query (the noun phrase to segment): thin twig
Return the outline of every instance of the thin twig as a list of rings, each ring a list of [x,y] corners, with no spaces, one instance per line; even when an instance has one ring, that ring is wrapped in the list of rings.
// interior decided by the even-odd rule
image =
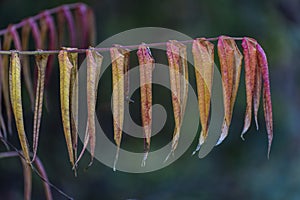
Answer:
[[[47,10],[48,13],[51,14],[57,13],[60,9],[63,9],[61,8],[63,7],[60,6]],[[27,21],[25,20],[22,21],[16,24],[14,24],[14,27],[17,29],[23,27],[25,24],[26,26]],[[40,13],[30,18],[35,21],[36,21],[44,17],[43,12]],[[82,4],[83,3],[75,3],[73,4],[69,4],[67,5],[69,9],[74,9],[78,7],[78,6]],[[0,36],[4,35],[8,31],[5,27],[5,29],[0,30]]]
[[[46,54],[58,54],[60,50],[34,50],[32,51],[18,51],[19,54],[26,55]],[[87,52],[85,51],[89,49],[70,49],[71,50],[66,50],[67,52],[78,53],[85,53]],[[146,45],[149,47],[154,47],[163,46],[167,44],[167,42],[162,42],[158,43],[152,43]],[[111,47],[106,47],[104,48],[93,48],[95,51],[100,52],[109,52]],[[121,47],[119,48],[130,49],[136,49],[138,48],[140,44],[136,45],[119,46]],[[10,55],[11,53],[11,51],[15,51],[16,50],[3,51],[5,50],[0,50],[0,54],[6,55]],[[191,43],[194,41],[192,40],[187,40],[183,41],[178,41],[185,44]],[[213,37],[215,38],[207,38],[208,41],[214,41],[218,40],[218,37]],[[244,38],[240,37],[232,37],[232,39],[237,40],[241,40]]]
[[[21,151],[20,151],[11,143],[4,138],[2,137],[0,137],[0,140],[5,144],[6,144],[11,147],[14,151],[10,152],[4,152],[0,153],[0,159],[3,158],[14,157],[18,156],[22,159],[25,160],[25,158]],[[47,184],[56,191],[68,199],[72,200],[74,199],[65,193],[60,189],[50,182],[42,175],[39,172],[32,164],[31,167],[35,174],[39,176],[39,178]]]

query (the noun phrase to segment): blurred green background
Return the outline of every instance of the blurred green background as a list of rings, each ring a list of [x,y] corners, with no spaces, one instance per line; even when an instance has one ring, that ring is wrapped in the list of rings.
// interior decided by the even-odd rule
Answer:
[[[76,199],[203,199],[276,199],[300,199],[300,158],[299,154],[300,130],[299,116],[300,97],[299,93],[300,79],[300,12],[300,2],[296,0],[221,0],[199,1],[163,1],[159,0],[147,1],[96,0],[92,1],[82,1],[92,7],[96,13],[97,33],[97,43],[110,36],[129,29],[148,26],[169,28],[179,31],[193,37],[213,37],[221,35],[240,36],[249,36],[255,38],[265,48],[269,61],[274,122],[274,137],[270,160],[266,159],[267,149],[267,140],[263,117],[262,107],[259,115],[261,130],[257,132],[253,121],[250,131],[246,135],[246,142],[240,139],[245,109],[245,88],[243,76],[241,83],[233,116],[233,120],[228,137],[221,145],[213,149],[211,153],[203,159],[191,155],[197,143],[197,139],[184,155],[171,165],[158,171],[142,174],[130,174],[112,170],[97,161],[87,171],[83,169],[89,161],[89,155],[86,154],[80,165],[78,177],[74,176],[68,161],[66,148],[60,120],[58,88],[58,68],[56,63],[48,93],[49,112],[44,111],[41,129],[39,156],[44,164],[51,182]],[[43,10],[74,1],[34,1],[0,0],[0,29],[4,28],[10,23],[17,23],[22,19],[36,14]],[[0,160],[0,199],[22,199],[23,191],[22,167],[19,159],[14,158]],[[98,90],[103,92],[103,99],[99,93],[98,112],[104,112],[110,100],[105,98],[111,89],[111,84]],[[44,199],[44,193],[40,179],[34,174],[33,191],[33,199]],[[164,141],[170,141],[174,124],[170,115],[165,130],[168,134],[160,139]],[[31,131],[32,117],[27,99],[25,111],[27,133]],[[111,114],[107,113],[103,118],[105,124],[112,135]],[[65,198],[53,190],[54,199],[63,199]],[[171,99],[167,108],[172,116]],[[154,149],[160,142],[156,139],[152,144]],[[18,142],[12,139],[13,143],[18,146]],[[111,76],[107,71],[107,80]],[[4,146],[0,145],[0,149],[4,151]],[[134,107],[131,112],[135,113]]]

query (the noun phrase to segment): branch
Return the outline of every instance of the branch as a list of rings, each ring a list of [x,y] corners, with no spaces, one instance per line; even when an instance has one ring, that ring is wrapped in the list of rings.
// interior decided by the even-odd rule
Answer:
[[[32,51],[17,51],[19,54],[26,55],[48,54],[58,54],[60,50],[34,50]],[[76,53],[85,53],[87,52],[85,51],[89,49],[68,49],[70,50],[66,50],[67,52]],[[164,46],[168,43],[166,42],[162,42],[158,43],[152,43],[146,45],[149,47],[153,47]],[[93,48],[95,51],[100,52],[106,52],[110,51],[111,47],[107,47],[105,48]],[[139,43],[138,45],[134,45],[120,46],[120,48],[127,49],[136,49],[139,47]],[[8,51],[0,50],[0,56],[1,54],[6,55],[11,55],[11,50]],[[183,41],[178,41],[184,44],[188,44],[193,42],[193,40],[187,40]],[[215,38],[208,38],[205,40],[210,41],[217,41],[218,39],[218,37],[213,37]],[[232,39],[237,40],[241,40],[244,38],[240,37],[231,37]]]

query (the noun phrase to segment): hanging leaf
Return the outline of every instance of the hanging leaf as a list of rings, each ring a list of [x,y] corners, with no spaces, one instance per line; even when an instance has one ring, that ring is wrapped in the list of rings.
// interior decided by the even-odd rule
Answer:
[[[204,38],[194,39],[192,50],[193,55],[194,59],[195,72],[196,76],[196,81],[198,97],[198,103],[200,115],[200,119],[202,130],[200,134],[199,143],[196,149],[193,154],[200,150],[201,145],[204,143],[208,135],[210,111],[211,97],[211,92],[213,79],[214,67],[214,45],[208,41]]]
[[[12,134],[12,129],[11,125],[12,119],[11,109],[9,91],[9,81],[8,76],[9,66],[8,55],[2,55],[2,62],[1,73],[1,77],[3,92],[3,97],[6,111],[7,119],[7,125],[9,134]],[[9,50],[11,47],[12,37],[9,31],[4,36],[3,46],[3,50]],[[10,27],[9,25],[8,29]]]
[[[70,118],[70,91],[71,71],[73,67],[74,67],[70,61],[68,56],[68,52],[65,50],[60,50],[58,57],[59,62],[60,80],[60,94],[61,110],[63,127],[68,150],[70,162],[71,162],[72,166],[74,166],[74,155],[72,141],[71,129]]]
[[[26,21],[26,26],[30,25],[30,29],[32,33],[32,34],[35,44],[36,49],[42,49],[42,44],[40,31],[37,24],[32,18],[28,18]],[[27,45],[26,44],[22,44],[22,46],[26,46],[27,48]],[[22,41],[23,43],[23,38]]]
[[[96,43],[96,29],[95,18],[94,13],[92,9],[88,8],[87,13],[88,28],[89,40],[89,45],[95,45]]]
[[[24,200],[29,200],[31,199],[32,185],[32,174],[30,166],[21,158],[21,162],[23,167],[24,185]]]
[[[141,44],[138,49],[137,54],[139,62],[140,74],[140,86],[141,100],[141,104],[142,124],[144,129],[145,143],[144,147],[145,149],[144,157],[142,162],[142,166],[145,166],[149,151],[150,151],[151,128],[152,124],[152,71],[154,68],[154,58],[152,57],[150,49],[144,44]]]
[[[46,49],[46,45],[48,44],[47,49],[49,50],[53,50],[55,49],[57,45],[57,40],[56,42],[57,37],[55,25],[53,18],[50,14],[49,11],[45,10],[47,11],[42,12],[42,16],[43,16],[40,20],[41,32],[42,49]],[[46,75],[45,80],[45,84],[47,87],[50,77],[51,77],[53,61],[53,55],[49,55],[48,62],[46,70],[47,77]]]
[[[177,147],[180,134],[180,130],[182,123],[184,110],[185,110],[187,95],[187,80],[188,74],[187,67],[186,46],[179,42],[174,40],[172,40],[167,43],[167,55],[169,64],[170,72],[170,82],[172,93],[172,102],[175,121],[175,127],[173,135],[172,146],[171,151],[165,160],[167,160],[171,154],[173,154]]]
[[[34,95],[32,83],[31,74],[29,66],[29,57],[27,56],[21,56],[22,69],[26,87],[30,98],[30,101],[33,108],[34,102]],[[28,50],[28,45],[31,28],[30,24],[29,23],[25,23],[27,24],[22,28],[22,41],[20,45],[20,40],[18,35],[16,31],[15,33],[15,37],[12,38],[14,38],[14,42],[17,49],[18,50],[24,50],[24,51]]]
[[[78,135],[78,72],[77,74],[78,68],[78,53],[71,52],[69,51],[76,50],[78,49],[76,48],[62,48],[68,51],[68,56],[70,61],[73,66],[71,70],[70,87],[70,106],[71,126],[71,130],[72,140],[74,155],[74,159],[77,160],[77,155]]]
[[[78,5],[75,11],[75,15],[77,23],[77,28],[78,32],[81,32],[81,35],[78,35],[79,38],[81,38],[81,42],[80,47],[83,48],[87,46],[88,40],[88,30],[89,30],[87,26],[88,26],[87,15],[87,7],[83,4],[78,4]]]
[[[2,110],[2,106],[0,106],[0,136],[5,138],[6,140],[7,136],[6,125],[4,121]],[[2,72],[3,74],[3,66],[2,55],[0,55],[0,75],[1,79],[3,77]],[[0,81],[0,105],[2,105],[2,81]],[[2,49],[1,44],[1,40],[0,43],[0,50]],[[6,147],[9,147],[6,145],[5,143]]]
[[[116,169],[116,165],[118,158],[120,147],[122,137],[122,133],[124,117],[124,103],[125,97],[129,92],[128,79],[125,78],[125,74],[128,70],[129,66],[129,50],[122,49],[119,45],[118,47],[114,47],[110,49],[111,58],[112,62],[112,72],[113,94],[113,113],[114,135],[114,139],[117,145],[117,150],[114,162],[114,168],[113,166],[114,172]]]
[[[36,55],[35,57],[36,67],[37,65],[38,74],[36,90],[35,104],[34,111],[34,116],[33,135],[33,157],[32,161],[33,163],[36,157],[38,146],[39,134],[41,121],[44,92],[44,89],[45,73],[49,54],[42,54],[42,51],[41,53]]]
[[[257,53],[258,65],[261,70],[262,74],[263,88],[263,98],[264,114],[266,123],[266,127],[268,136],[268,158],[269,158],[273,136],[273,120],[271,96],[270,87],[269,74],[267,58],[265,53],[261,46],[258,44],[256,44]]]
[[[256,41],[249,38],[244,38],[242,44],[244,57],[245,65],[245,72],[246,92],[246,111],[245,115],[244,126],[241,136],[243,139],[243,135],[247,132],[251,124],[252,112],[252,106],[255,83],[255,75],[256,71],[257,61]]]
[[[255,70],[254,90],[253,95],[253,99],[254,115],[256,127],[257,131],[259,129],[258,118],[258,113],[260,102],[261,93],[262,85],[262,75],[261,68],[258,64],[258,61]],[[247,39],[256,44],[257,44],[256,40],[255,40],[251,38],[247,38]]]
[[[73,16],[68,6],[62,6],[60,10],[57,15],[58,19],[58,32],[59,32],[58,36],[59,40],[59,44],[62,45],[64,40],[65,26],[65,22],[67,22],[68,32],[70,43],[71,46],[76,46],[76,37],[75,24]]]
[[[233,57],[231,58],[227,58],[228,61],[229,59],[232,66],[227,69],[233,70],[227,73],[232,74],[231,80],[229,81],[231,85],[230,86],[231,92],[230,97],[229,108],[225,109],[225,116],[222,127],[221,134],[219,141],[218,140],[217,145],[221,143],[227,136],[228,135],[229,127],[231,123],[232,116],[235,102],[238,90],[240,79],[241,68],[242,60],[243,57],[237,46],[235,42],[232,38],[228,37],[227,38],[223,38],[223,41],[225,52],[228,48],[230,53],[232,49],[233,51]],[[222,76],[223,77],[225,77],[225,74],[226,70],[223,70]],[[226,67],[227,66],[223,66],[223,69]],[[231,59],[233,60],[231,63]],[[227,111],[227,116],[226,114]]]
[[[87,67],[87,97],[88,115],[86,133],[84,141],[84,145],[82,150],[76,162],[76,164],[78,163],[86,149],[89,142],[90,146],[91,160],[88,166],[92,166],[93,160],[95,153],[96,138],[95,119],[95,114],[98,86],[99,79],[103,56],[101,55],[92,48],[91,47],[86,51]]]
[[[16,123],[18,134],[21,145],[25,159],[27,163],[31,164],[30,160],[29,149],[27,138],[25,132],[23,118],[22,98],[21,91],[21,65],[19,56],[18,52],[12,52],[11,57],[11,61],[9,73],[10,79],[9,83],[10,91],[11,102],[14,115]]]

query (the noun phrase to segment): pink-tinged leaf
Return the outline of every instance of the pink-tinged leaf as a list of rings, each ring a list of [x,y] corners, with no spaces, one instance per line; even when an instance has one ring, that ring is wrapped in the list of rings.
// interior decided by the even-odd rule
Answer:
[[[38,26],[36,22],[36,21],[31,18],[29,18],[28,17],[27,22],[30,26],[32,34],[35,44],[36,49],[42,49],[42,45],[41,34]]]
[[[214,67],[214,45],[208,41],[204,38],[194,39],[192,50],[194,60],[194,64],[196,77],[196,81],[198,97],[198,104],[200,115],[200,119],[202,130],[200,134],[199,143],[194,153],[195,153],[199,150],[201,146],[205,141],[208,135],[209,122],[211,98],[211,92],[213,79]]]
[[[144,44],[141,44],[138,49],[137,54],[139,63],[140,75],[140,86],[141,100],[141,104],[142,124],[144,129],[145,143],[144,147],[145,149],[144,157],[142,161],[142,166],[145,166],[149,151],[150,151],[151,130],[152,124],[152,71],[154,68],[154,58],[152,57],[150,49]]]
[[[31,199],[32,185],[32,174],[30,165],[27,164],[25,160],[24,161],[22,157],[21,159],[21,161],[23,168],[24,185],[24,200],[29,200]]]
[[[88,28],[89,38],[89,42],[88,40],[89,45],[95,45],[96,43],[96,26],[94,13],[92,9],[90,8],[88,8],[87,13]]]
[[[271,96],[270,87],[269,74],[267,58],[265,53],[261,46],[258,44],[256,44],[257,53],[258,65],[261,68],[263,85],[263,98],[264,114],[266,123],[266,127],[268,136],[268,158],[269,158],[273,136],[273,120]]]
[[[33,135],[33,155],[32,162],[35,160],[37,152],[38,146],[39,134],[41,121],[42,111],[43,100],[44,92],[44,88],[45,74],[48,58],[48,54],[39,54],[35,56],[35,60],[38,72],[38,76],[36,90],[35,104],[34,111],[34,116]]]
[[[7,118],[7,125],[9,134],[12,134],[12,118],[11,107],[9,89],[9,76],[8,78],[9,70],[9,59],[8,55],[2,55],[2,60],[1,75],[1,79],[3,91],[3,96],[5,107]],[[10,50],[12,41],[12,37],[10,33],[8,31],[4,36],[3,46],[3,50]]]
[[[78,4],[78,5],[75,11],[75,15],[77,24],[77,29],[79,34],[81,31],[81,35],[78,35],[78,38],[79,36],[81,42],[80,47],[82,48],[86,48],[84,47],[88,46],[88,30],[87,12],[87,8],[85,4]]]
[[[53,18],[47,10],[42,13],[43,17],[40,21],[41,26],[41,30],[42,48],[45,49],[46,47],[46,42],[49,41],[47,47],[48,50],[53,50],[56,48],[57,44],[56,38],[57,38],[56,30],[55,25]],[[48,62],[46,70],[46,74],[45,85],[47,86],[51,76],[54,59],[53,55],[49,55]]]
[[[29,66],[29,60],[28,56],[21,56],[22,69],[26,87],[30,98],[30,101],[33,109],[34,101],[34,95],[32,82],[30,69]],[[30,24],[26,23],[22,28],[22,41],[20,41],[19,36],[15,29],[13,29],[13,35],[12,33],[14,43],[17,50],[21,50],[25,51],[28,50],[28,46],[30,33],[31,29]]]
[[[255,80],[254,85],[253,98],[254,116],[256,127],[257,131],[259,129],[258,118],[258,113],[260,102],[261,95],[262,83],[262,75],[261,68],[257,63],[255,71]],[[253,39],[248,39],[250,40],[257,44],[257,42]]]
[[[65,21],[66,21],[64,16],[63,9],[60,9],[56,16],[57,22],[57,29],[58,35],[57,33],[58,39],[58,45],[61,46],[67,45],[64,43],[65,39]]]
[[[0,106],[0,136],[5,138],[6,140],[7,136],[6,125],[4,121],[3,114],[2,106]],[[1,79],[3,77],[2,75],[3,71],[1,70],[3,70],[3,66],[2,55],[0,55],[0,75]],[[2,105],[2,81],[0,81],[0,105]],[[1,40],[0,43],[0,50],[2,50],[1,44]],[[6,147],[8,147],[7,145]]]
[[[91,160],[89,165],[90,167],[93,162],[94,156],[95,155],[96,137],[95,116],[98,85],[100,72],[103,58],[103,56],[101,55],[96,51],[92,48],[91,48],[87,50],[86,49],[87,71],[87,97],[88,115],[86,133],[84,141],[84,145],[82,150],[77,160],[75,165],[79,162],[85,151],[89,142],[90,145]]]
[[[243,139],[243,136],[247,131],[251,125],[253,101],[253,96],[255,84],[255,77],[257,62],[256,41],[252,39],[248,38],[244,38],[242,44],[244,57],[245,65],[245,73],[246,93],[246,111],[245,115],[244,126],[241,136]]]
[[[227,44],[229,48],[233,50],[233,65],[231,69],[232,69],[232,83],[231,87],[232,91],[231,90],[230,105],[229,112],[230,114],[227,119],[227,121],[226,122],[226,117],[224,120],[219,141],[218,140],[217,145],[221,143],[227,136],[228,135],[229,127],[230,126],[233,113],[234,106],[236,99],[237,94],[240,81],[240,77],[242,61],[243,56],[242,55],[233,39],[228,37],[229,38],[223,39],[226,40],[226,46]]]
[[[62,8],[63,12],[63,14],[67,23],[69,36],[70,40],[70,42],[71,46],[75,47],[76,45],[76,36],[75,25],[72,13],[71,12],[67,6],[63,6]]]

